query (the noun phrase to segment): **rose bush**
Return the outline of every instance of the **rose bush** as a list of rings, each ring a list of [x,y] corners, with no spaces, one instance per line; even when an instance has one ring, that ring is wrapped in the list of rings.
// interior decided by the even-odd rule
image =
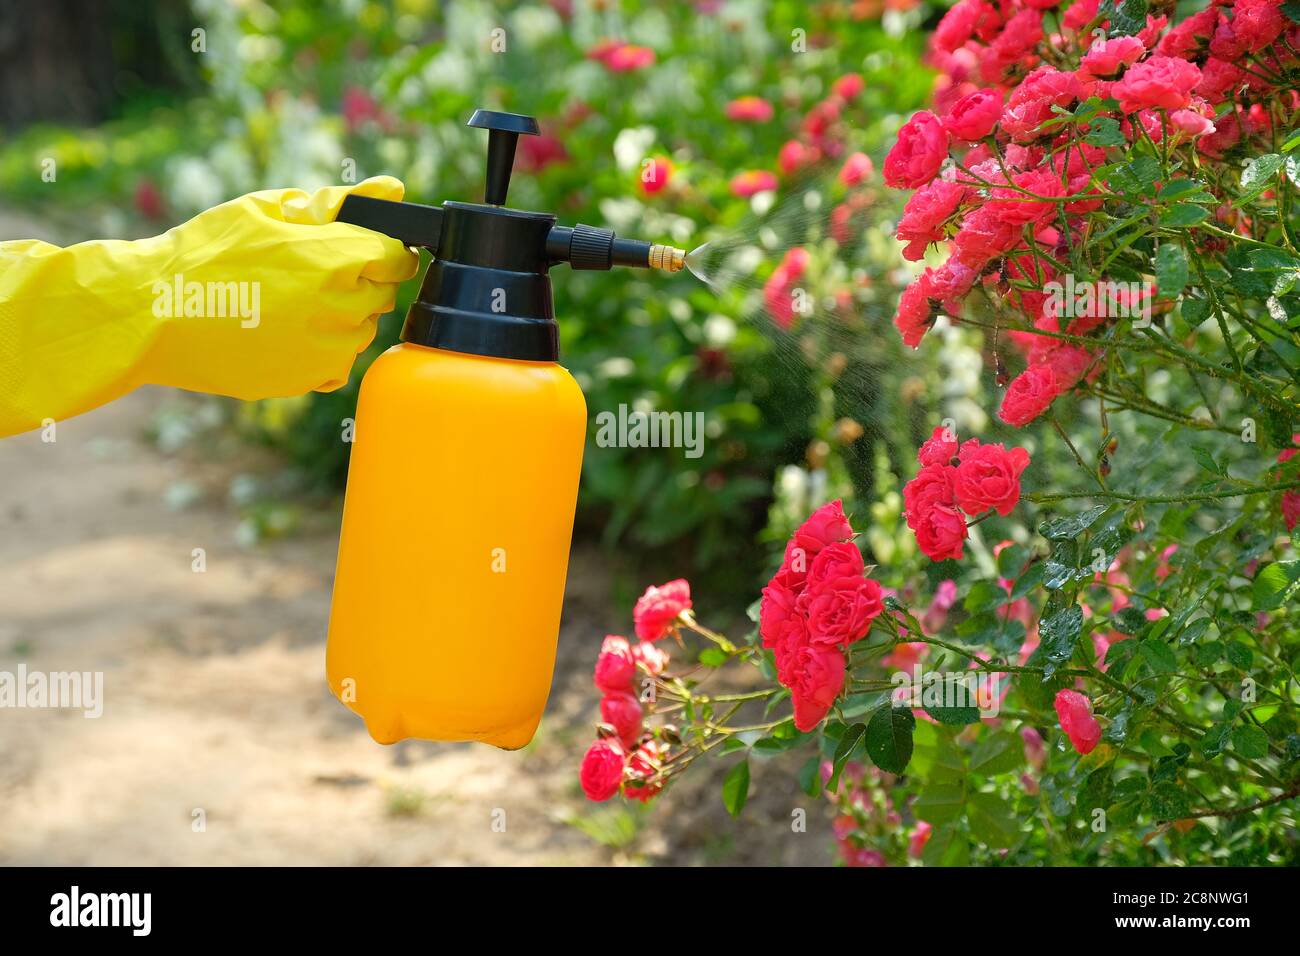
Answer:
[[[835,807],[828,828],[846,865],[993,863],[1293,862],[1300,770],[1297,595],[1300,591],[1300,436],[1296,430],[1300,358],[1300,249],[1295,240],[1300,179],[1300,14],[1275,0],[1221,2],[1178,18],[1172,7],[1128,0],[960,0],[936,23],[927,54],[937,71],[933,108],[908,118],[880,169],[887,185],[914,190],[896,226],[904,258],[923,265],[899,297],[893,320],[904,344],[922,350],[960,341],[977,350],[984,369],[971,393],[998,414],[959,434],[950,389],[930,403],[932,433],[906,454],[866,463],[873,494],[848,514],[838,500],[803,515],[750,617],[757,627],[735,642],[682,611],[670,631],[683,648],[665,671],[638,670],[643,719],[639,746],[653,746],[656,761],[626,762],[623,792],[661,788],[706,753],[731,762],[721,789],[728,810],[741,812],[760,761],[765,775],[791,773],[787,752],[810,750],[796,776],[807,795],[825,793]],[[781,262],[778,294],[802,264]]]

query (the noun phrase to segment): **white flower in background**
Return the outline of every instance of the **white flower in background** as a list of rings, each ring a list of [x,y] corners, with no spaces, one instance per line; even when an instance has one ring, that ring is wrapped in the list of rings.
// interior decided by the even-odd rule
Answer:
[[[173,203],[181,210],[187,212],[197,212],[214,206],[225,200],[223,183],[206,161],[195,157],[187,157],[178,160],[171,165],[167,175],[170,185],[167,192]]]
[[[422,78],[426,87],[425,93],[441,90],[460,93],[469,93],[473,91],[475,80],[475,73],[472,62],[460,50],[449,45],[431,59],[422,72]]]
[[[516,12],[510,19],[509,37],[512,41],[516,39],[526,47],[537,48],[560,33],[563,27],[563,23],[557,12],[548,6],[524,7]]]
[[[704,323],[704,333],[706,342],[712,347],[721,348],[729,344],[733,341],[737,331],[735,323],[730,317],[717,313],[708,316]]]
[[[657,132],[653,127],[643,126],[623,129],[616,135],[613,145],[613,153],[617,167],[621,172],[628,173],[639,168],[642,162],[650,152],[657,139]]]

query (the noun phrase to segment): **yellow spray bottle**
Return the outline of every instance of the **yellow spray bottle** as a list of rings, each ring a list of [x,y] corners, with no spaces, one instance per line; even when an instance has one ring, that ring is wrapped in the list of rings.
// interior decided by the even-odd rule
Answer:
[[[440,207],[349,196],[337,217],[429,249],[434,257],[404,324],[400,342],[377,359],[363,378],[356,417],[327,645],[327,676],[333,694],[364,719],[372,738],[384,744],[411,737],[435,740],[479,740],[510,750],[527,745],[539,724],[551,682],[586,428],[586,403],[574,379],[560,364],[548,269],[565,261],[574,269],[608,269],[615,264],[679,270],[684,251],[616,237],[609,229],[558,226],[553,215],[504,207],[518,135],[539,133],[531,116],[478,110],[467,125],[490,130],[485,203],[446,202]]]

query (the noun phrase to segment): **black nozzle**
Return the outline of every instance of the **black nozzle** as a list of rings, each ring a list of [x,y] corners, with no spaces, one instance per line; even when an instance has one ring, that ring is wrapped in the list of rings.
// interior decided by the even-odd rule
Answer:
[[[489,129],[489,138],[484,203],[492,205],[504,205],[506,201],[519,134],[540,135],[540,129],[536,119],[526,115],[477,109],[466,124],[471,127]]]

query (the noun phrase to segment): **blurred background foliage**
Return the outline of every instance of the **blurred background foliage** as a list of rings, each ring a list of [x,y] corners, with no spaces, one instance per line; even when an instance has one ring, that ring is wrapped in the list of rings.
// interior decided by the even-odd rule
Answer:
[[[923,362],[904,352],[888,322],[902,269],[891,234],[900,201],[873,178],[848,186],[839,174],[846,157],[861,151],[879,164],[896,128],[928,95],[932,76],[919,64],[925,8],[845,0],[729,0],[725,2],[413,0],[201,0],[85,4],[84,18],[108,17],[83,88],[112,75],[112,86],[71,104],[30,75],[9,97],[45,105],[38,115],[65,119],[31,125],[23,110],[9,109],[0,150],[0,185],[9,204],[32,207],[76,236],[143,235],[249,190],[293,185],[308,189],[384,173],[402,178],[413,201],[480,200],[485,139],[463,123],[480,106],[536,115],[546,135],[522,143],[509,204],[689,248],[707,240],[730,254],[725,281],[710,287],[688,274],[554,272],[563,359],[586,391],[591,418],[619,408],[705,413],[704,455],[692,460],[676,449],[586,448],[578,533],[641,554],[720,592],[751,595],[763,563],[755,536],[779,541],[818,501],[838,495],[876,502],[884,526],[873,545],[881,561],[908,544],[889,533],[900,474],[909,473],[916,439],[932,425],[916,401],[962,382],[952,354],[979,372],[979,353],[969,348]],[[360,376],[374,356],[393,343],[417,284],[410,283],[347,387],[331,394],[229,407],[228,419],[249,438],[282,449],[300,491],[338,492],[345,475],[349,445],[340,440],[341,422],[353,413]],[[810,252],[805,279],[814,306],[787,329],[763,308],[763,283],[795,244]],[[653,62],[620,72],[598,57],[613,41],[653,50]],[[770,120],[729,120],[729,102],[759,96],[774,108]],[[732,178],[752,170],[776,174],[775,189],[739,196]],[[653,157],[668,160],[672,174],[661,190],[643,188],[643,163]],[[802,162],[778,161],[790,142],[817,146]],[[863,81],[849,96],[838,96],[834,83],[847,74]],[[57,190],[39,175],[48,158],[57,168]],[[983,412],[973,407],[962,427],[983,425]]]

